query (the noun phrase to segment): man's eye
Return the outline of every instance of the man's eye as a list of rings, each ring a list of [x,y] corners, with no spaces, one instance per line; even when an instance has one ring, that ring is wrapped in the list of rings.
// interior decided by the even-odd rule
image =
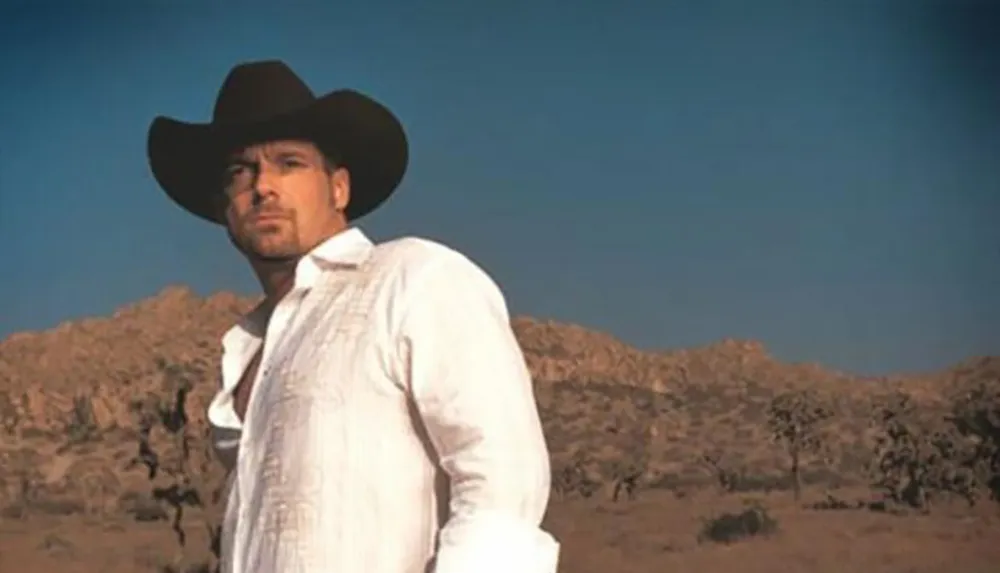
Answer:
[[[249,170],[244,166],[235,166],[228,168],[224,171],[223,184],[228,187],[243,185],[247,181]]]

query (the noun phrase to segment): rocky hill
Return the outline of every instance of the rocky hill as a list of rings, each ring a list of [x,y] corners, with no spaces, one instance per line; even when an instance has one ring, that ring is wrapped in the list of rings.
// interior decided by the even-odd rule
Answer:
[[[866,482],[875,438],[872,417],[877,405],[902,391],[925,411],[942,411],[957,389],[985,380],[1000,381],[1000,357],[974,358],[942,372],[906,377],[860,378],[812,364],[787,364],[774,359],[758,342],[727,340],[705,347],[659,352],[642,352],[608,335],[579,326],[520,317],[513,324],[535,379],[537,396],[553,458],[556,496],[592,492],[624,481],[678,489],[717,485],[735,489],[780,488],[787,485],[788,451],[771,439],[767,412],[777,395],[804,391],[831,411],[823,429],[827,453],[803,459],[803,479],[828,486]],[[131,512],[153,519],[166,518],[171,487],[200,480],[218,485],[222,480],[203,443],[205,405],[215,389],[220,335],[256,301],[224,293],[202,299],[184,287],[169,287],[154,297],[121,308],[110,317],[68,322],[48,331],[15,334],[0,343],[0,430],[6,433],[0,449],[0,509],[7,518],[33,512]],[[148,451],[155,450],[161,471],[150,479]],[[181,450],[196,452],[191,460],[179,460]],[[174,426],[179,418],[188,422],[182,433]]]
[[[91,401],[98,426],[127,426],[129,397],[154,388],[163,364],[183,365],[205,377],[197,384],[196,397],[214,388],[213,373],[220,349],[219,338],[239,314],[252,307],[256,299],[222,293],[202,299],[187,288],[176,286],[167,288],[155,296],[121,308],[110,317],[66,322],[48,331],[16,333],[0,343],[0,401],[13,402],[20,426],[53,432],[63,425],[75,397],[85,397]],[[921,376],[876,379],[855,377],[813,364],[789,364],[776,361],[761,344],[753,341],[725,340],[710,346],[666,352],[642,352],[608,335],[576,325],[518,317],[512,322],[536,380],[543,385],[568,381],[577,386],[608,384],[665,393],[688,393],[695,402],[710,401],[717,390],[724,394],[769,392],[785,388],[811,388],[852,396],[862,396],[901,386],[933,398],[956,372],[952,370]]]

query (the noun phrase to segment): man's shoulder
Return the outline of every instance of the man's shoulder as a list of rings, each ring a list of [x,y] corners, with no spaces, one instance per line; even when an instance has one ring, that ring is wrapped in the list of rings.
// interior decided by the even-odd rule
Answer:
[[[456,249],[441,242],[429,238],[414,236],[405,236],[378,243],[374,248],[374,257],[378,263],[395,272],[413,273],[420,272],[445,265],[456,265],[460,267],[479,268],[468,256]]]
[[[491,293],[491,296],[503,296],[499,285],[487,271],[469,256],[455,248],[438,241],[424,237],[404,236],[376,244],[373,258],[387,284],[394,285],[393,290],[398,294],[409,292],[422,292],[428,285],[440,293],[474,290]]]
[[[380,242],[375,245],[372,259],[381,276],[379,282],[387,287],[384,291],[404,305],[416,304],[426,309],[441,309],[440,305],[460,305],[474,301],[487,304],[502,315],[506,313],[506,300],[500,286],[487,271],[470,257],[457,249],[438,241],[424,237],[407,236]]]

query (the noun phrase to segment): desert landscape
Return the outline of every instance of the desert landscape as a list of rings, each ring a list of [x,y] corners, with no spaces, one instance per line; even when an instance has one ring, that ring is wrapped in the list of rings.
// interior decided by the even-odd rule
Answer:
[[[702,572],[996,572],[1000,551],[1000,357],[972,357],[943,371],[867,379],[816,365],[782,363],[755,341],[724,340],[706,347],[659,351],[640,351],[612,337],[580,326],[519,317],[513,323],[531,368],[552,457],[553,495],[545,526],[562,541],[561,573],[697,571]],[[48,331],[14,334],[0,344],[0,571],[123,572],[212,572],[223,474],[206,444],[205,405],[215,389],[219,335],[256,301],[224,292],[205,298],[176,285],[105,317],[68,322]]]

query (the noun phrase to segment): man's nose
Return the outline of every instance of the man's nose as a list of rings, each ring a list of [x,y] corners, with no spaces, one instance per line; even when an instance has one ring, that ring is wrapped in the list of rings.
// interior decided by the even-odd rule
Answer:
[[[276,197],[278,190],[278,177],[275,169],[265,164],[260,166],[256,174],[253,187],[255,202],[260,203],[272,200]]]

